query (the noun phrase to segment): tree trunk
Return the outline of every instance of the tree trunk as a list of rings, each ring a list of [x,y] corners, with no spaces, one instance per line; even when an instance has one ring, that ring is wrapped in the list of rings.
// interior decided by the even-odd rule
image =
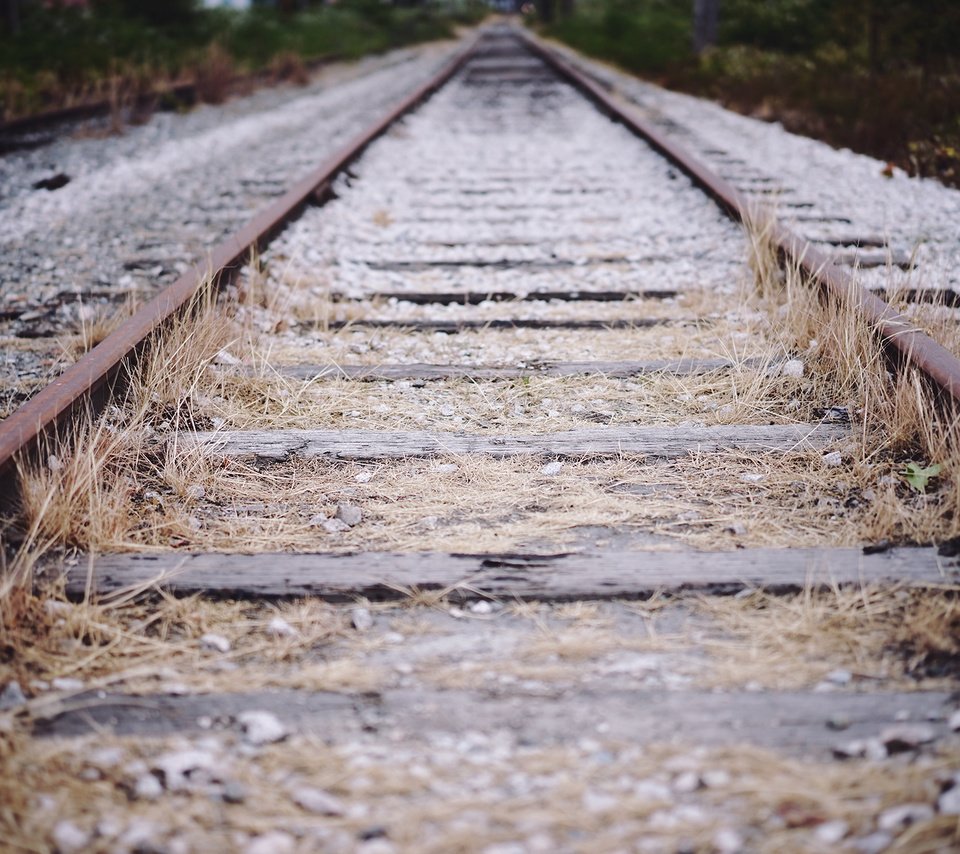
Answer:
[[[536,4],[541,21],[546,24],[552,23],[554,18],[554,0],[536,0]]]
[[[880,9],[876,0],[872,0],[869,4],[867,25],[868,31],[868,65],[871,78],[875,78],[880,69],[880,33],[882,25]]]
[[[715,44],[717,36],[720,0],[694,0],[694,22],[693,43],[694,51],[698,54],[711,45]]]

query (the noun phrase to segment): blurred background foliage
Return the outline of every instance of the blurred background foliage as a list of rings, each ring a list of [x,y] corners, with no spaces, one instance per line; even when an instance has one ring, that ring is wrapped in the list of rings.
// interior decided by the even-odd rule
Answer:
[[[541,17],[548,17],[547,32],[573,46],[670,87],[713,98],[734,109],[764,119],[781,121],[787,128],[896,163],[913,174],[933,176],[960,187],[960,1],[945,0],[718,0],[716,40],[704,51],[694,52],[694,0],[587,0],[553,6],[550,0],[540,0]]]
[[[236,76],[258,71],[303,80],[305,63],[322,58],[352,58],[420,41],[453,36],[455,25],[476,22],[488,11],[478,0],[463,0],[446,6],[389,4],[374,0],[339,0],[334,5],[319,2],[261,3],[243,11],[226,8],[204,8],[194,0],[49,0],[0,0],[0,119],[91,100],[163,86],[173,81],[202,79],[212,101],[224,96],[223,88]]]

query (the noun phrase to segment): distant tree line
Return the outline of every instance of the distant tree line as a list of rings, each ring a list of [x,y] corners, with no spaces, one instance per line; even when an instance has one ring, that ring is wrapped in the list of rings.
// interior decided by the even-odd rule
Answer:
[[[697,52],[712,44],[739,44],[788,53],[809,53],[824,45],[834,44],[859,56],[871,72],[906,64],[928,69],[938,68],[960,58],[960,0],[575,0],[536,0],[539,17],[547,23],[581,14],[606,17],[610,34],[617,33],[618,22],[645,20],[648,27],[667,27],[667,22],[686,31],[689,46]],[[624,39],[629,36],[630,27],[618,30]]]

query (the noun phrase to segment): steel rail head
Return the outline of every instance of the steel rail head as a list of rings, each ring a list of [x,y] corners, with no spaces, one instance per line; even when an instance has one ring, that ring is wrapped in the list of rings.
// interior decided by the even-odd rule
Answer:
[[[960,358],[932,339],[876,295],[868,291],[851,275],[836,264],[831,256],[817,249],[793,231],[775,221],[769,226],[772,244],[785,260],[796,265],[832,298],[849,301],[861,311],[865,323],[879,335],[889,354],[902,365],[917,369],[929,382],[940,403],[954,409],[960,408]],[[669,139],[647,121],[613,97],[600,85],[558,52],[527,31],[516,30],[516,36],[533,52],[544,60],[564,78],[594,101],[606,114],[632,131],[683,171],[733,219],[748,224],[759,212],[739,191],[678,144]]]
[[[308,175],[296,182],[284,195],[261,211],[249,222],[212,249],[206,264],[188,271],[118,326],[110,335],[0,423],[0,497],[9,498],[16,494],[18,485],[17,459],[38,452],[44,441],[82,412],[100,409],[111,385],[126,366],[133,362],[155,333],[188,310],[192,302],[208,283],[215,285],[227,280],[241,267],[252,249],[260,249],[294,218],[341,172],[392,125],[446,83],[476,51],[480,35],[475,35],[439,69],[380,118],[358,134]]]

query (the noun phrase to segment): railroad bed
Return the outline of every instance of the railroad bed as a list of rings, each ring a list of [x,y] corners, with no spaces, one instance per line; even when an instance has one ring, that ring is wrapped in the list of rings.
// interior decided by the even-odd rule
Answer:
[[[777,263],[779,233],[756,207],[746,228],[727,215],[686,172],[584,98],[537,44],[502,26],[486,28],[445,85],[322,184],[213,294],[201,292],[186,315],[154,336],[121,392],[68,445],[43,444],[38,463],[22,467],[20,515],[6,530],[38,592],[9,591],[10,680],[3,696],[11,748],[3,781],[9,839],[62,850],[469,851],[951,851],[960,833],[960,718],[957,709],[957,519],[949,387],[909,364],[894,377],[871,333],[849,306],[823,301],[802,271]]]

